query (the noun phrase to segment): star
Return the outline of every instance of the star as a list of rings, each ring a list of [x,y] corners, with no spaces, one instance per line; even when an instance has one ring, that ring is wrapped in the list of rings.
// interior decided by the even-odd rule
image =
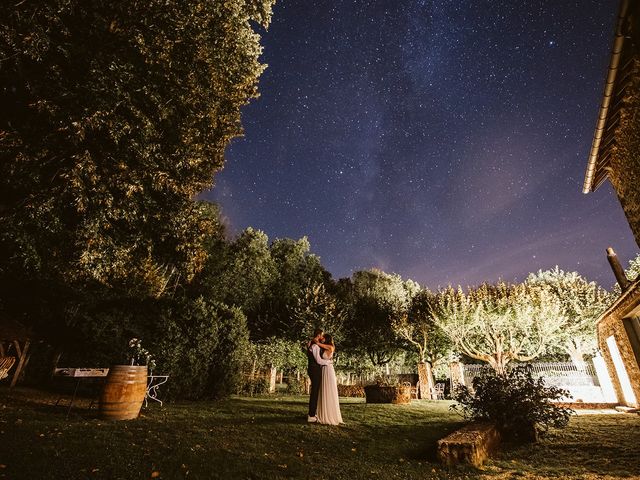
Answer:
[[[227,149],[225,170],[216,177],[216,187],[202,197],[219,203],[237,230],[250,226],[263,229],[271,238],[308,236],[326,268],[337,278],[351,275],[353,271],[378,264],[427,286],[522,278],[530,272],[558,264],[565,270],[578,269],[586,276],[609,285],[610,275],[602,247],[613,241],[620,256],[630,258],[637,249],[614,194],[585,197],[580,192],[604,81],[602,66],[608,61],[617,1],[517,3],[507,0],[464,2],[401,0],[390,2],[336,0],[331,2],[280,2],[275,5],[273,23],[263,35],[263,62],[268,65],[259,82],[260,98],[254,100],[241,112],[245,134]]]

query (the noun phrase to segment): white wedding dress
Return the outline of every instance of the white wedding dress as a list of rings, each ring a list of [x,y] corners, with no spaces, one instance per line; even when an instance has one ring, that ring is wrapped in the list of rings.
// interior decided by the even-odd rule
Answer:
[[[318,401],[317,412],[318,423],[333,425],[338,425],[343,423],[339,402],[336,376],[333,363],[322,367],[322,378],[319,397]],[[331,359],[330,355],[325,359]]]

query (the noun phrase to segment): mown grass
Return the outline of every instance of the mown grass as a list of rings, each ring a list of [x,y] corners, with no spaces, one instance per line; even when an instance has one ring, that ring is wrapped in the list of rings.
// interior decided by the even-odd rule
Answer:
[[[0,478],[21,479],[135,479],[142,478],[245,479],[310,478],[316,479],[511,478],[612,478],[640,476],[640,456],[637,449],[640,439],[640,418],[632,415],[575,416],[566,430],[554,433],[538,445],[506,450],[481,470],[465,468],[452,470],[440,467],[435,461],[435,441],[461,425],[461,419],[448,410],[449,402],[414,401],[410,406],[367,405],[358,399],[342,399],[342,411],[347,425],[339,427],[305,424],[306,397],[263,398],[234,398],[219,402],[178,403],[146,409],[138,420],[127,422],[105,422],[95,417],[95,411],[77,409],[66,419],[64,409],[51,406],[52,397],[35,391],[19,390],[14,392],[0,391]]]

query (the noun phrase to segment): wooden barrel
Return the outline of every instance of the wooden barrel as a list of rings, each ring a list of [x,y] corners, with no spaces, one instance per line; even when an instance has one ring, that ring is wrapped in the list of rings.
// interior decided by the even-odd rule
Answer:
[[[114,365],[110,368],[105,385],[101,394],[99,405],[101,417],[106,419],[119,420],[137,419],[146,394],[147,382],[147,366]]]

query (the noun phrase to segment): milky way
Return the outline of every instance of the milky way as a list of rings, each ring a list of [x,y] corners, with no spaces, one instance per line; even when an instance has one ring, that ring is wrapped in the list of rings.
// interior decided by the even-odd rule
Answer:
[[[260,81],[261,97],[242,110],[246,137],[234,141],[227,151],[225,170],[216,177],[216,186],[203,197],[219,202],[235,233],[249,226],[262,229],[272,238],[309,236],[313,250],[335,277],[349,276],[353,270],[376,267],[413,279],[432,288],[450,283],[465,285],[487,280],[524,278],[528,272],[557,265],[567,270],[577,270],[609,287],[613,282],[603,251],[612,244],[625,262],[638,251],[619,203],[608,184],[594,194],[582,195],[581,188],[611,47],[618,0],[542,1],[410,1],[282,0],[276,5],[272,26],[263,35],[263,61],[269,65]]]

